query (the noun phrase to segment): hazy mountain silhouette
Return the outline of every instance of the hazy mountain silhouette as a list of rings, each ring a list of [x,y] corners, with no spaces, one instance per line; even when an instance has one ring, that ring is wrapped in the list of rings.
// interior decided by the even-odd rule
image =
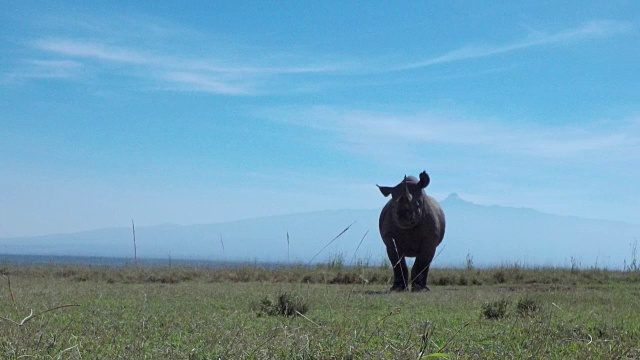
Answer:
[[[463,265],[468,253],[472,256],[475,265],[486,266],[517,262],[524,265],[601,266],[621,268],[632,259],[631,245],[640,235],[640,225],[620,222],[553,215],[526,208],[478,205],[464,200],[454,193],[441,202],[447,218],[447,231],[434,266]],[[378,231],[379,209],[367,210],[348,210],[322,211],[248,219],[222,223],[183,226],[168,224],[136,228],[137,257],[146,258],[202,259],[211,260],[277,262],[308,262],[337,235],[355,221],[351,228],[320,253],[314,262],[323,262],[341,255],[346,263],[350,262],[363,236],[368,232],[354,258],[377,264],[387,259]],[[0,253],[8,254],[123,257],[133,257],[132,229],[124,227],[44,236],[0,239]]]

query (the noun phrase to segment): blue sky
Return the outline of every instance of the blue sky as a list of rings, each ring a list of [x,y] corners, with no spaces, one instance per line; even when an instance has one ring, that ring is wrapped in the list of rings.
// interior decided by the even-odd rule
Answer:
[[[477,203],[529,207],[556,214],[640,222],[640,3],[633,1],[605,2],[569,2],[540,7],[539,2],[420,2],[405,6],[395,2],[89,2],[7,1],[0,16],[0,228],[0,237],[30,235],[127,225],[133,217],[139,225],[206,223],[311,210],[382,207],[385,201],[374,184],[394,185],[405,175],[428,171],[432,180],[427,192],[441,200],[452,192]]]

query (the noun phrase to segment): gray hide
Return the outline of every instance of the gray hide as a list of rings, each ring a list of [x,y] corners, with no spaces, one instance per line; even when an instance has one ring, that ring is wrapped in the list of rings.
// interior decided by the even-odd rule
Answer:
[[[423,189],[429,184],[430,178],[423,170],[419,180],[412,176],[405,176],[404,180],[394,187],[378,186],[381,192],[386,197],[391,194],[392,197],[381,211],[379,222],[379,228],[382,239],[386,247],[387,253],[393,267],[394,279],[391,291],[406,291],[409,286],[409,274],[406,263],[405,257],[415,257],[415,261],[411,271],[411,291],[428,291],[427,280],[429,268],[435,254],[436,247],[442,242],[445,231],[445,219],[443,211],[437,201],[425,193]]]

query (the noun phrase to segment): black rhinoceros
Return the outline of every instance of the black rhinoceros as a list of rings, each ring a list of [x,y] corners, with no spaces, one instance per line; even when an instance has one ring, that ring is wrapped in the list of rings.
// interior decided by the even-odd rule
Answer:
[[[394,187],[378,186],[382,194],[386,197],[391,193],[392,197],[382,209],[379,220],[379,228],[382,239],[386,247],[387,253],[393,267],[394,279],[391,291],[404,291],[408,289],[409,283],[409,277],[405,257],[415,257],[415,261],[411,271],[411,291],[428,291],[427,280],[429,268],[434,256],[436,248],[442,241],[445,233],[445,216],[440,206],[436,200],[425,193],[423,189],[427,187],[430,181],[428,174],[423,171],[419,176],[419,180],[412,176],[405,176],[404,180]]]

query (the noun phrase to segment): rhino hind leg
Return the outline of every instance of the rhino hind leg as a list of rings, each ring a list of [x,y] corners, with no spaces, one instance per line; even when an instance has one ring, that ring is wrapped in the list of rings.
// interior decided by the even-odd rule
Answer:
[[[394,277],[392,286],[390,291],[404,291],[408,290],[409,278],[409,272],[406,263],[405,257],[399,255],[395,248],[387,248],[387,252],[388,256],[393,268]]]
[[[428,265],[426,268],[421,266],[417,266],[419,261],[417,259],[412,268],[411,275],[411,291],[415,292],[426,291],[430,290],[427,284],[427,280],[429,268]]]
[[[409,290],[409,288],[404,286],[404,284],[393,284],[389,291],[394,292],[404,292]]]
[[[417,256],[411,271],[411,291],[428,291],[430,290],[427,284],[428,275],[431,263],[435,254],[435,247],[420,256]]]
[[[426,292],[431,290],[428,286],[424,286],[424,287],[413,284],[411,288],[411,292]]]

